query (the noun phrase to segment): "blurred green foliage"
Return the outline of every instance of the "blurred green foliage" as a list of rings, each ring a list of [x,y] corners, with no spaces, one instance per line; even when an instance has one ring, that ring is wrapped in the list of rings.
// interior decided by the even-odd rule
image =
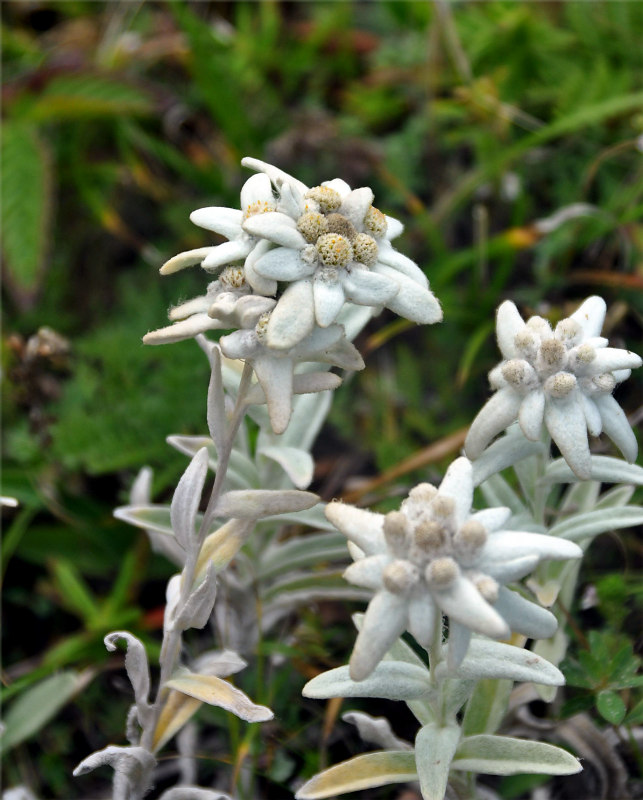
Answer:
[[[557,319],[587,295],[599,291],[609,302],[608,335],[619,342],[640,343],[643,324],[643,4],[630,2],[484,3],[376,2],[68,2],[3,3],[4,129],[2,140],[3,302],[3,493],[19,497],[22,508],[7,511],[3,555],[6,615],[3,682],[10,697],[59,668],[104,670],[103,632],[126,624],[150,643],[156,639],[163,582],[171,569],[110,515],[141,465],[155,467],[155,491],[166,494],[185,462],[164,444],[166,434],[204,431],[205,359],[192,343],[147,350],[139,342],[145,331],[163,325],[168,306],[202,291],[206,282],[197,269],[162,280],[156,271],[167,256],[212,240],[189,222],[189,211],[204,205],[236,205],[244,175],[238,164],[244,154],[266,159],[312,184],[337,176],[374,187],[378,205],[407,224],[398,246],[423,266],[444,306],[446,323],[425,330],[380,315],[361,338],[368,368],[335,394],[332,446],[320,442],[321,472],[327,476],[337,462],[336,442],[366,474],[382,471],[468,424],[486,395],[486,371],[498,360],[492,334],[494,308],[509,296],[525,310]],[[12,783],[27,776],[42,796],[81,797],[87,792],[25,740],[5,776]],[[271,798],[298,763],[311,773],[317,763],[291,740],[264,766]],[[112,707],[91,723],[104,740],[120,741],[128,696],[122,691],[122,709]],[[601,613],[613,625],[619,579],[595,565]],[[642,391],[637,376],[618,392],[626,411],[634,413]],[[320,626],[311,633],[318,652],[345,653]],[[605,723],[621,717],[612,695],[596,706]],[[73,736],[61,726],[60,740],[73,767]],[[449,457],[416,474],[435,478]],[[280,712],[296,727],[289,698]],[[632,549],[631,560],[640,565],[641,550]]]

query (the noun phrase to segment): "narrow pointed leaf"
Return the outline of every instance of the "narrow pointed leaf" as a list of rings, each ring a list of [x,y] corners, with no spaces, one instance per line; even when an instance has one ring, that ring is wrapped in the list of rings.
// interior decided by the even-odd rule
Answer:
[[[220,572],[231,562],[247,539],[254,527],[254,520],[231,519],[206,538],[199,553],[196,569],[197,578],[201,577],[210,562],[214,565],[216,572]]]
[[[606,508],[575,515],[553,526],[550,531],[550,535],[573,541],[577,541],[591,537],[607,531],[636,526],[643,523],[643,506],[622,506],[618,507]]]
[[[169,688],[175,689],[205,703],[223,708],[248,722],[266,721],[272,719],[275,714],[267,707],[255,704],[241,691],[225,680],[211,675],[201,675],[184,670],[179,672],[165,684]]]
[[[223,452],[226,430],[225,400],[221,367],[221,353],[218,346],[213,346],[211,350],[211,374],[208,392],[207,407],[207,422],[210,435],[218,453]]]
[[[312,493],[295,490],[249,490],[234,490],[223,494],[216,506],[216,515],[223,517],[234,517],[244,519],[258,519],[263,517],[308,509],[315,505],[319,500],[318,496]]]
[[[172,690],[169,694],[158,720],[154,733],[153,746],[154,753],[160,750],[189,720],[202,704],[203,702],[176,690]]]
[[[393,700],[414,700],[428,696],[432,692],[429,673],[426,668],[398,661],[382,661],[368,677],[359,681],[352,681],[349,675],[349,667],[346,665],[318,675],[306,684],[303,690],[304,696],[320,699],[335,697],[376,697]]]
[[[304,450],[295,447],[275,446],[262,447],[259,451],[261,455],[279,464],[295,486],[299,489],[305,489],[313,479],[314,463],[312,457],[309,453]]]
[[[194,536],[196,515],[208,469],[209,456],[207,447],[203,447],[197,452],[180,479],[174,494],[170,509],[172,528],[179,542],[187,549]]]
[[[526,649],[494,641],[474,638],[471,642],[466,656],[454,674],[450,674],[444,661],[438,668],[438,675],[444,677],[459,677],[469,679],[510,679],[516,681],[532,681],[536,683],[557,686],[564,685],[564,676],[555,666],[536,654]]]
[[[597,456],[593,455],[591,461],[591,479],[607,483],[621,483],[637,485],[643,485],[643,467],[614,458],[606,456]],[[580,479],[571,471],[564,459],[556,459],[549,464],[545,472],[544,481],[552,483],[562,483],[575,482]]]
[[[582,770],[581,764],[573,755],[559,747],[545,743],[518,739],[509,737],[482,734],[464,739],[458,748],[456,756],[452,764],[453,769],[484,774],[509,775],[524,773],[533,773],[553,775],[565,775],[574,774]]]
[[[355,757],[332,767],[315,776],[302,786],[295,795],[296,800],[314,800],[395,783],[404,783],[418,779],[414,754],[408,751],[377,751]]]

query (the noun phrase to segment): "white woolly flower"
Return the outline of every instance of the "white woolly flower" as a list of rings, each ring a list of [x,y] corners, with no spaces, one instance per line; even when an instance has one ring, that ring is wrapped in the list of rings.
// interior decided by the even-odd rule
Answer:
[[[236,301],[231,315],[226,298],[222,298],[209,309],[211,315],[226,322],[222,327],[230,327],[232,321],[241,328],[219,339],[219,343],[224,356],[233,359],[241,359],[250,363],[256,375],[261,391],[251,392],[248,397],[249,403],[266,402],[273,431],[278,434],[285,432],[291,415],[293,394],[302,394],[334,389],[342,382],[337,375],[327,372],[310,372],[294,375],[295,365],[301,362],[321,362],[352,370],[363,369],[364,362],[355,347],[346,339],[343,326],[333,325],[325,329],[316,328],[294,346],[286,350],[275,350],[266,343],[266,331],[276,300],[250,295]]]
[[[413,489],[399,510],[382,515],[337,502],[326,506],[326,516],[352,543],[349,547],[356,562],[346,570],[345,579],[376,592],[366,612],[350,661],[350,675],[353,680],[362,680],[370,674],[397,638],[407,629],[425,647],[431,645],[435,634],[441,630],[441,614],[449,616],[449,662],[454,668],[464,659],[472,631],[497,639],[508,638],[512,629],[532,638],[550,637],[556,629],[556,619],[551,613],[503,585],[525,577],[541,560],[579,558],[582,550],[570,541],[535,533],[503,530],[512,512],[506,508],[494,508],[472,513],[473,481],[471,462],[462,456],[451,464],[439,488],[425,482]]]
[[[168,315],[173,324],[146,334],[143,338],[144,344],[157,345],[171,343],[191,338],[211,330],[224,329],[236,326],[235,316],[237,301],[244,297],[248,298],[251,289],[245,278],[245,270],[241,267],[227,267],[220,273],[219,278],[208,285],[206,294],[187,301],[171,309]],[[253,299],[244,301],[246,307],[260,307],[260,313],[275,305],[267,298],[252,295]],[[217,309],[212,315],[208,312],[213,308]]]
[[[245,158],[241,164],[259,171],[272,180],[279,194],[277,209],[249,217],[243,222],[243,229],[257,239],[267,240],[277,246],[254,260],[253,270],[265,280],[289,283],[275,310],[267,332],[267,341],[272,347],[288,349],[312,331],[314,326],[327,327],[336,319],[345,301],[367,306],[386,307],[418,323],[433,323],[441,320],[442,314],[438,301],[429,290],[427,278],[415,263],[395,250],[389,240],[402,233],[402,225],[373,206],[373,191],[365,187],[353,190],[342,180],[336,179],[310,189],[280,170],[255,159]]]
[[[249,178],[241,189],[240,198],[241,209],[233,209],[225,207],[208,207],[196,210],[190,216],[191,221],[199,226],[225,237],[230,240],[219,245],[200,248],[180,253],[169,260],[160,269],[161,274],[171,274],[192,265],[199,264],[208,272],[216,272],[225,266],[244,260],[246,278],[251,287],[259,294],[269,295],[275,293],[277,286],[275,281],[265,279],[254,272],[254,261],[270,247],[269,242],[261,241],[243,229],[243,223],[250,218],[275,211],[277,206],[269,178],[262,173]]]
[[[625,414],[611,394],[616,385],[629,377],[632,368],[640,367],[642,362],[639,356],[627,350],[607,347],[608,341],[600,336],[607,306],[602,298],[594,296],[587,299],[570,317],[559,322],[554,331],[545,319],[535,316],[525,323],[512,301],[505,301],[497,311],[497,341],[504,359],[489,375],[492,387],[497,390],[474,420],[465,442],[465,452],[472,459],[477,458],[493,438],[517,419],[526,439],[535,441],[539,438],[543,423],[573,472],[583,480],[591,476],[591,458],[587,433],[597,437],[602,431],[612,439],[628,461],[634,461],[637,454],[637,442]]]

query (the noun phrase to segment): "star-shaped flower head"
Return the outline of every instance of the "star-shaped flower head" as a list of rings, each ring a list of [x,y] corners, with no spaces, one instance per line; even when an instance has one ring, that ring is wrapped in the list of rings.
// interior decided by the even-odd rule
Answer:
[[[353,543],[348,546],[356,562],[345,571],[346,580],[376,592],[366,612],[350,661],[350,674],[354,681],[366,678],[401,634],[407,629],[425,648],[433,643],[434,635],[441,632],[441,614],[449,616],[449,660],[454,668],[464,659],[472,632],[498,639],[508,638],[512,629],[533,638],[550,637],[556,629],[556,619],[552,614],[503,585],[524,578],[541,560],[577,558],[583,554],[580,548],[570,541],[541,534],[503,529],[511,514],[508,508],[494,508],[472,513],[473,481],[471,462],[462,456],[451,464],[439,488],[425,482],[413,489],[399,510],[383,515],[334,501],[326,507],[326,517]]]
[[[235,322],[240,329],[222,337],[219,342],[223,354],[228,358],[241,359],[251,364],[256,375],[261,391],[250,392],[248,402],[266,402],[273,431],[278,434],[285,431],[291,416],[293,394],[304,394],[336,388],[342,381],[337,375],[327,372],[310,372],[294,375],[296,364],[304,362],[321,362],[351,370],[358,370],[364,368],[364,363],[358,351],[346,338],[343,326],[333,325],[323,329],[316,327],[304,338],[294,346],[286,350],[275,350],[266,343],[266,331],[276,300],[269,298],[249,295],[236,301],[234,306],[229,305],[227,297],[223,297],[209,309],[210,315],[227,323],[221,327],[232,327],[229,322]]]
[[[248,284],[259,294],[270,295],[275,293],[277,286],[275,282],[258,276],[253,268],[255,260],[270,248],[270,242],[254,237],[244,229],[243,223],[252,217],[275,211],[277,207],[270,180],[266,174],[257,174],[248,179],[241,189],[240,198],[241,209],[233,209],[225,207],[208,207],[196,210],[190,216],[191,221],[199,226],[225,237],[230,240],[219,245],[200,248],[180,253],[169,260],[161,268],[161,274],[171,274],[192,265],[200,264],[206,271],[216,273],[224,266],[244,261],[245,273]]]
[[[636,439],[624,413],[612,395],[615,386],[629,377],[631,369],[642,366],[641,358],[628,350],[608,347],[608,340],[600,336],[607,306],[602,298],[594,296],[587,299],[570,317],[559,322],[554,330],[544,318],[534,316],[525,323],[512,301],[505,301],[497,311],[497,340],[504,360],[489,374],[492,387],[497,390],[474,420],[465,442],[465,453],[472,459],[477,458],[493,438],[517,419],[526,439],[535,441],[539,438],[543,423],[570,467],[579,478],[588,479],[591,474],[591,458],[587,433],[596,436],[606,432],[630,463],[635,460],[638,450]]]
[[[436,297],[429,291],[427,278],[416,264],[393,248],[389,240],[402,233],[402,225],[373,206],[373,191],[365,187],[353,190],[342,180],[336,179],[310,189],[276,168],[255,159],[245,158],[242,163],[265,174],[273,183],[279,195],[277,208],[264,214],[251,216],[244,221],[242,228],[257,239],[271,241],[276,246],[253,261],[253,270],[266,281],[288,282],[288,286],[279,301],[267,330],[267,341],[272,347],[288,349],[310,333],[315,325],[326,328],[336,319],[345,301],[367,306],[386,307],[415,322],[428,324],[442,320],[442,312]]]

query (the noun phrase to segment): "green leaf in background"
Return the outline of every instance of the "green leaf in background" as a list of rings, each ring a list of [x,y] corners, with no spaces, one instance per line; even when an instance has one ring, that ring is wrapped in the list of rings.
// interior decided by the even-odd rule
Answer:
[[[51,167],[48,150],[37,129],[33,126],[9,120],[4,123],[1,151],[2,189],[2,207],[1,218],[3,234],[3,250],[6,261],[8,283],[24,306],[37,290],[43,269],[51,212]]]
[[[95,74],[70,74],[57,77],[50,81],[45,89],[34,103],[25,109],[24,115],[27,119],[37,121],[63,121],[107,116],[122,117],[149,113],[152,109],[150,98],[138,89],[126,83],[113,78]]]
[[[596,704],[597,709],[603,718],[614,725],[619,725],[624,719],[626,712],[626,707],[620,695],[613,691],[605,690],[599,693],[597,697]]]
[[[81,674],[71,671],[65,671],[50,677],[27,690],[13,702],[4,718],[5,730],[0,740],[1,751],[5,752],[30,737],[38,731],[79,691],[87,684],[91,677],[88,673]]]

